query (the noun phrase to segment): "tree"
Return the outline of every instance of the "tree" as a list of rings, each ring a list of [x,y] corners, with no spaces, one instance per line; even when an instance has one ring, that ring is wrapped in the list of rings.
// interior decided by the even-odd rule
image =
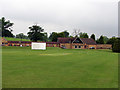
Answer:
[[[112,49],[113,47],[113,46],[117,38],[113,37],[109,39],[108,38],[107,44],[112,44]]]
[[[93,38],[91,39],[95,40],[95,35],[93,33],[90,38]]]
[[[101,44],[99,42],[99,39],[97,39],[96,42],[97,44]]]
[[[69,37],[72,38],[74,37],[70,35]]]
[[[99,44],[104,44],[104,37],[101,35],[99,39]]]
[[[57,42],[58,34],[56,32],[52,32],[52,33],[49,38],[52,40],[50,41]]]
[[[57,37],[65,37],[65,36],[64,32],[59,32],[61,33],[57,33]]]
[[[80,31],[80,29],[74,29],[72,35],[73,33],[73,37],[79,37]]]
[[[105,45],[108,41],[109,39],[107,36],[103,36],[104,40]]]
[[[54,42],[57,42],[57,39],[60,37],[69,37],[69,32],[65,31],[59,33],[55,32],[52,32],[49,37],[49,41],[50,40]]]
[[[17,33],[16,38],[20,38],[22,42],[22,39],[28,39],[28,36],[27,36],[22,33],[19,34],[18,35]]]
[[[45,41],[45,43],[48,39],[48,35],[45,31],[45,33],[42,34],[44,34],[43,37],[43,41]]]
[[[107,44],[112,44],[112,46],[117,38],[113,37],[109,39],[108,38]]]
[[[43,36],[44,34],[40,32],[43,32],[45,30],[41,28],[43,27],[41,27],[37,25],[32,25],[34,26],[28,28],[31,30],[27,33],[29,38],[30,38],[30,40],[37,42],[39,40],[43,40]]]
[[[81,33],[83,32],[79,33],[81,39],[82,38],[89,38],[88,34],[86,33]]]
[[[61,32],[56,34],[59,34],[56,36],[61,37],[69,37],[69,32],[65,31]]]
[[[50,40],[48,41],[52,41],[52,37],[53,33],[54,32],[50,33],[50,35],[48,39]]]
[[[13,30],[10,28],[13,26],[13,22],[12,24],[9,20],[7,22],[3,16],[0,20],[1,23],[2,35],[0,36],[5,37],[14,37],[14,35],[12,33]]]
[[[64,37],[69,37],[69,32],[65,31],[62,33],[64,33]]]
[[[112,51],[115,52],[119,52],[120,54],[120,39],[116,39],[113,45]]]

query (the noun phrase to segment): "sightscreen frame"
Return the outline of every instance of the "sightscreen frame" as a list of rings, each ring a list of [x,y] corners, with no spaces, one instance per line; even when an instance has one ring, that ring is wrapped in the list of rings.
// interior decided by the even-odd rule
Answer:
[[[31,45],[31,49],[34,50],[46,50],[46,43],[34,42],[32,42]]]

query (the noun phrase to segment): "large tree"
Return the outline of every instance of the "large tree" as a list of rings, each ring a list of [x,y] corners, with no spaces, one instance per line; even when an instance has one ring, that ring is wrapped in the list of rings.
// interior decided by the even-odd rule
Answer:
[[[29,38],[30,38],[30,40],[37,42],[39,40],[41,40],[42,42],[44,34],[40,32],[43,32],[45,30],[41,28],[43,27],[41,27],[37,25],[34,25],[28,28],[31,30],[27,33]]]
[[[104,44],[104,37],[101,35],[99,39],[99,44]]]
[[[50,35],[49,39],[54,42],[57,42],[58,34],[57,32],[52,32]]]
[[[81,39],[82,38],[89,38],[88,34],[86,33],[81,33],[83,32],[79,33]]]
[[[111,37],[113,38],[109,38],[107,42],[107,44],[112,44],[112,49],[113,47],[113,46],[117,38],[115,37]]]
[[[65,36],[64,32],[59,32],[61,33],[57,33],[57,37],[65,37]]]
[[[8,20],[7,22],[3,16],[0,20],[1,28],[2,34],[1,32],[2,35],[0,36],[5,37],[14,37],[14,35],[12,33],[13,30],[11,29],[13,25],[13,23],[12,23]]]
[[[112,46],[117,38],[113,37],[111,38],[109,38],[107,42],[107,44],[112,44]]]
[[[92,38],[94,41],[95,39],[95,35],[93,34],[89,37]]]
[[[69,37],[69,32],[65,31],[59,33],[55,32],[52,32],[49,37],[50,40],[56,42],[58,41],[56,40],[60,37]]]
[[[61,32],[64,33],[64,37],[69,37],[69,32],[65,30],[66,31]]]

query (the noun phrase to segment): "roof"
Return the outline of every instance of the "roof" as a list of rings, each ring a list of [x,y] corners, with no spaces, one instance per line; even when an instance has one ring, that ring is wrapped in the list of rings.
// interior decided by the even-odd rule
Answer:
[[[77,39],[75,38],[58,38],[58,42],[61,43],[71,43],[75,40]],[[87,43],[85,44],[91,44],[92,45],[97,43],[91,38],[79,38],[82,42],[83,44]]]
[[[8,43],[31,43],[31,41],[8,41]],[[49,44],[59,44],[59,42],[45,42],[43,43]],[[43,42],[35,42],[37,43],[41,43]]]
[[[46,44],[59,44],[59,42],[46,42]]]
[[[58,37],[58,42],[61,43],[70,43],[74,41],[76,39],[74,38],[64,38],[60,37],[59,39]]]
[[[31,41],[21,41],[21,43],[31,43]]]
[[[58,42],[38,42],[36,43],[41,43],[52,44],[61,44]]]
[[[19,43],[19,41],[8,41],[8,43]]]
[[[31,41],[8,41],[8,43],[31,43]]]
[[[91,45],[96,44],[96,41],[91,38],[80,38],[80,39],[84,44],[87,43],[85,44],[90,44]]]
[[[75,38],[64,38],[60,37],[62,38],[58,38],[58,42],[44,42],[47,44],[53,44],[66,43],[72,43],[77,39]],[[95,40],[94,40],[91,38],[79,38],[82,42],[84,44],[95,45],[96,44]],[[31,41],[8,41],[8,43],[31,43]],[[39,42],[38,41],[38,43],[39,43]]]

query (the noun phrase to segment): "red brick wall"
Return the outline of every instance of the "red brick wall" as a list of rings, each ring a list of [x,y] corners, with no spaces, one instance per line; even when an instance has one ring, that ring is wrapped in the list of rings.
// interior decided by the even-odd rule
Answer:
[[[95,48],[100,49],[112,49],[112,45],[110,44],[97,44],[97,47]]]

